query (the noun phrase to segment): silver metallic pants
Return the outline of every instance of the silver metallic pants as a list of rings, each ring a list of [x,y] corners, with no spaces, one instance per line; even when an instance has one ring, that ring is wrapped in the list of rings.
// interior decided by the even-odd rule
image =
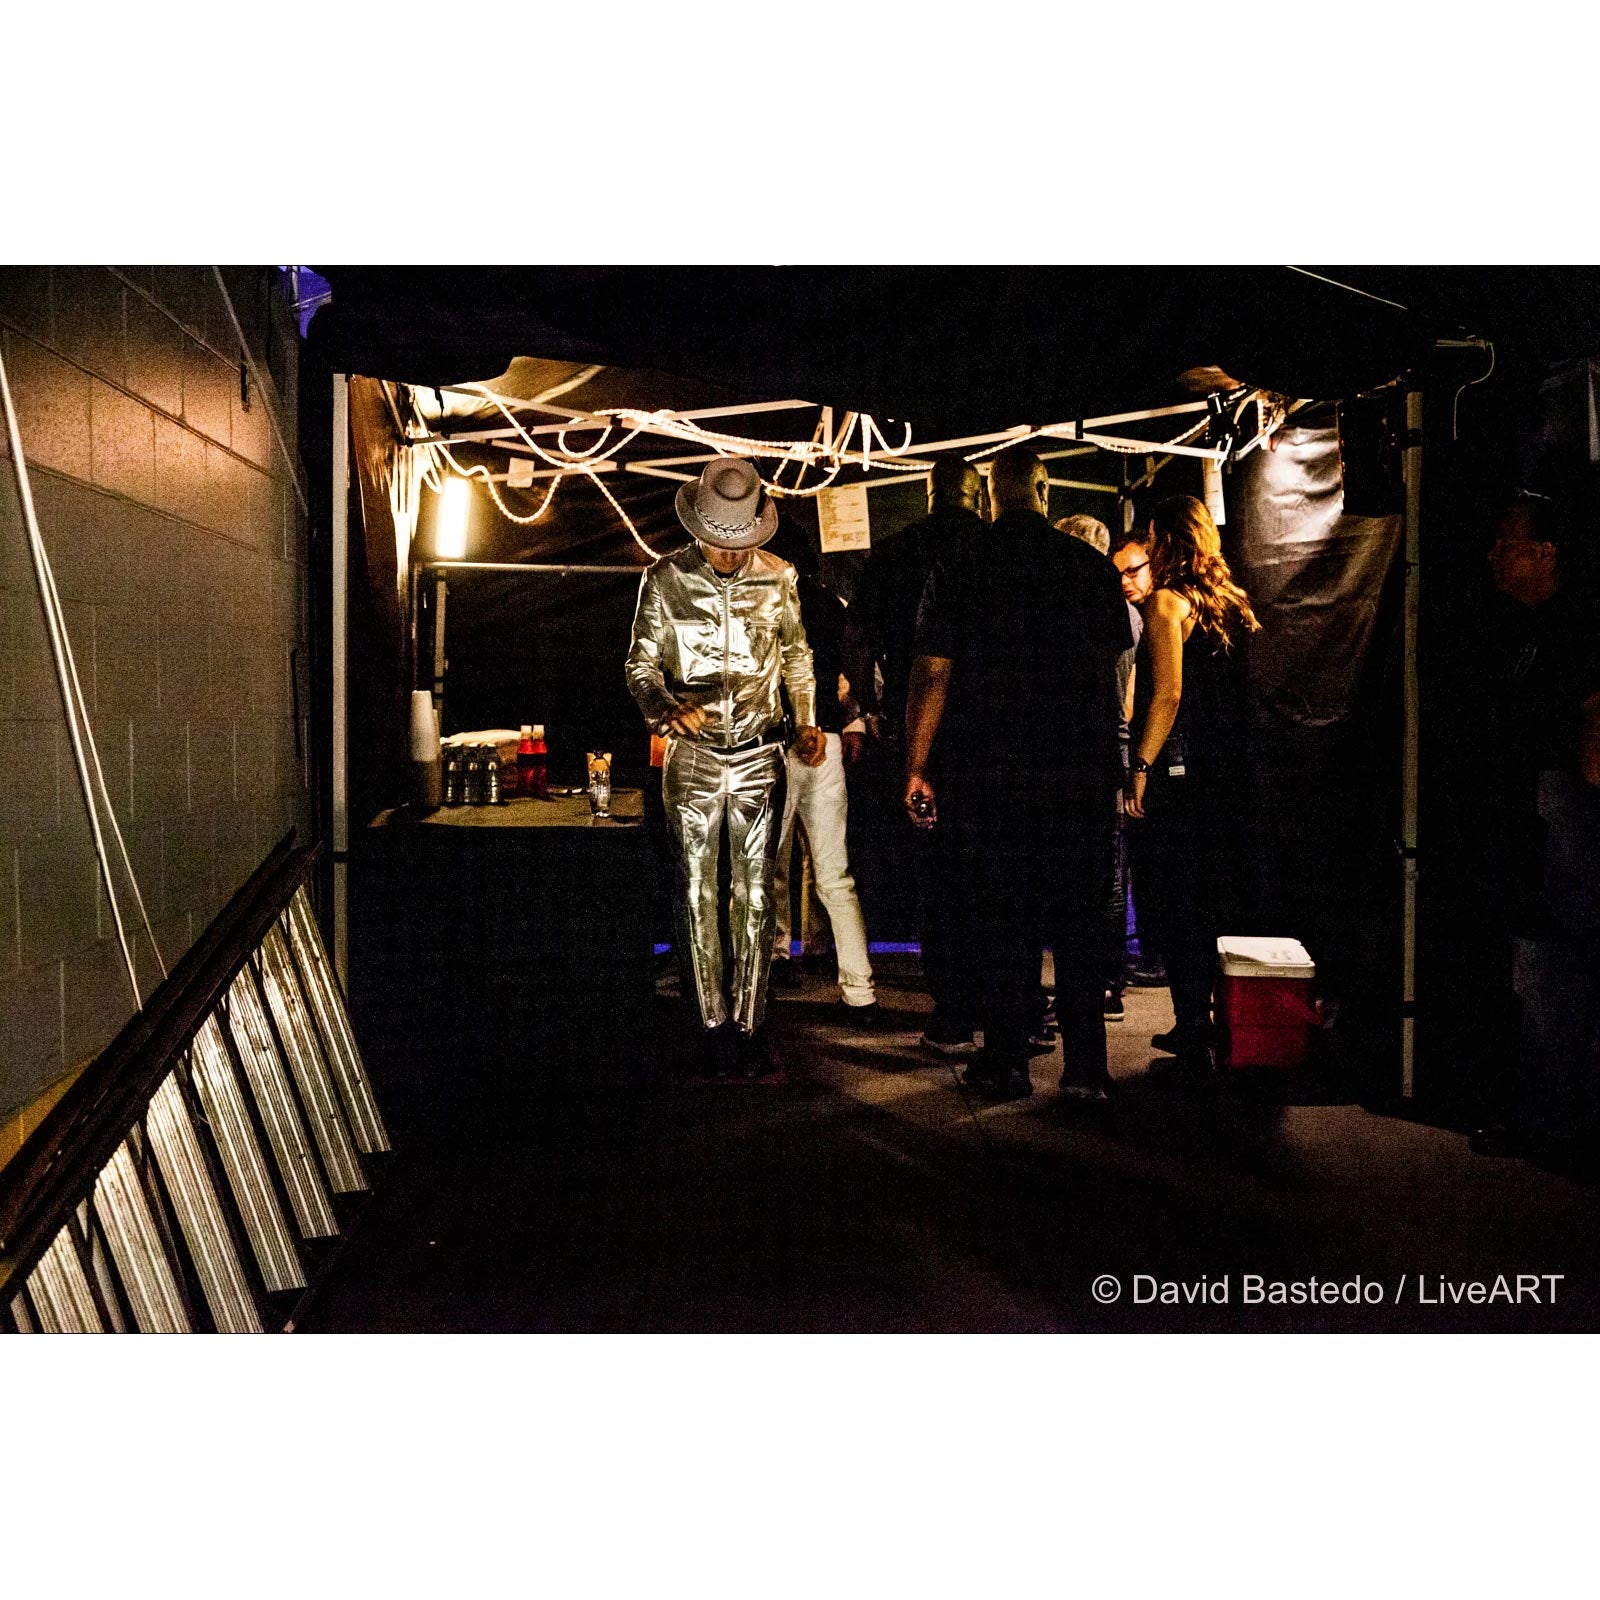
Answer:
[[[731,1016],[744,1033],[756,1032],[763,1020],[774,930],[773,871],[784,802],[785,753],[781,742],[730,755],[685,739],[668,740],[662,771],[662,792],[677,878],[676,920],[681,970],[694,989],[704,1027],[717,1027]],[[718,868],[724,819],[730,841],[731,897],[729,920],[732,972],[730,1001],[724,998],[724,952],[719,926]]]

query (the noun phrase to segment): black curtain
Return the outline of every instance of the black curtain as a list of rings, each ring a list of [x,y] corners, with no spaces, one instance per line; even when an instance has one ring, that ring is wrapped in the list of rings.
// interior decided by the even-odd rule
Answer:
[[[1378,1077],[1391,1070],[1400,968],[1400,866],[1394,843],[1399,834],[1401,519],[1397,509],[1365,517],[1347,512],[1345,483],[1381,466],[1373,455],[1342,454],[1338,420],[1329,406],[1305,423],[1281,429],[1274,449],[1257,451],[1235,467],[1227,484],[1226,547],[1263,627],[1247,646],[1252,731],[1254,879],[1261,930],[1298,936],[1317,962],[1323,996],[1338,1007],[1344,1061]]]

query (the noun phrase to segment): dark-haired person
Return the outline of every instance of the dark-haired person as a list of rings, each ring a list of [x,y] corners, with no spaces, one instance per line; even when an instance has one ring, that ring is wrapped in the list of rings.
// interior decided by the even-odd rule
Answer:
[[[1105,1015],[1108,1021],[1124,1019],[1123,995],[1128,980],[1127,937],[1129,882],[1125,828],[1119,789],[1117,826],[1113,844],[1113,877],[1107,932]],[[1142,616],[1128,596],[1124,582],[1124,597],[1134,644],[1117,660],[1117,709],[1120,756],[1124,781],[1128,772],[1134,671],[1137,645],[1143,630]],[[1111,559],[1112,536],[1105,524],[1095,517],[1078,514],[1060,518],[1054,526],[1080,539]]]
[[[995,521],[959,561],[933,572],[922,604],[907,714],[906,806],[917,826],[937,833],[948,798],[954,800],[969,834],[975,949],[982,973],[983,1048],[963,1080],[988,1099],[1015,1099],[1031,1094],[1029,1034],[1035,1023],[1042,943],[1052,945],[1063,1056],[1062,1094],[1103,1101],[1109,1089],[1103,1004],[1104,931],[1120,765],[1117,754],[1116,665],[1133,641],[1116,571],[1100,554],[1047,522],[1048,482],[1043,461],[1023,445],[994,456],[989,481]],[[930,777],[928,759],[937,735],[948,753],[940,779]]]
[[[1143,605],[1152,590],[1147,527],[1113,540],[1109,556],[1119,572],[1124,600],[1128,604],[1136,648],[1128,662],[1123,690],[1127,709],[1121,731],[1121,753],[1125,783],[1131,764],[1131,725],[1138,644],[1143,636]],[[1122,837],[1127,896],[1131,902],[1140,951],[1137,964],[1127,961],[1125,934],[1123,972],[1128,983],[1142,987],[1167,987],[1167,975],[1153,944],[1140,920],[1132,852],[1128,845],[1125,809],[1119,808],[1119,827]]]
[[[1209,1068],[1212,1037],[1212,992],[1217,940],[1233,902],[1238,866],[1238,818],[1244,731],[1237,646],[1259,627],[1246,592],[1231,578],[1215,523],[1201,500],[1179,495],[1158,503],[1146,533],[1149,591],[1142,605],[1144,628],[1135,669],[1132,753],[1125,798],[1143,938],[1147,933],[1166,966],[1175,1017],[1175,1029],[1152,1040],[1192,1068]]]
[[[1479,679],[1469,690],[1482,719],[1470,735],[1470,770],[1462,774],[1471,796],[1471,908],[1480,949],[1465,959],[1484,964],[1474,991],[1475,1033],[1482,1049],[1467,1062],[1479,1125],[1471,1142],[1480,1153],[1505,1154],[1535,1143],[1571,1144],[1595,1118],[1595,1107],[1577,1103],[1600,1092],[1600,1084],[1576,1093],[1570,1083],[1543,1082],[1539,1060],[1521,1061],[1518,1008],[1512,989],[1514,939],[1537,928],[1565,943],[1600,944],[1593,891],[1580,888],[1577,880],[1593,881],[1600,858],[1600,601],[1577,568],[1582,543],[1572,508],[1524,491],[1509,500],[1496,517],[1488,563],[1495,594],[1485,611],[1470,666]],[[1535,1035],[1544,1026],[1555,991],[1535,981],[1524,1007]],[[1556,1008],[1595,1019],[1597,997],[1592,979],[1585,993],[1563,992]],[[1526,952],[1532,962],[1541,957],[1537,939]],[[1576,964],[1594,969],[1598,957]]]

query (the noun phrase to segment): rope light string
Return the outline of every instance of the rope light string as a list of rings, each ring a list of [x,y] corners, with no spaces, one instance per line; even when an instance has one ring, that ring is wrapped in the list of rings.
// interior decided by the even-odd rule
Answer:
[[[537,522],[545,516],[561,483],[569,476],[582,475],[595,485],[608,501],[640,550],[653,562],[660,555],[642,537],[632,520],[594,469],[594,461],[560,461],[561,470],[551,479],[544,497],[537,510],[530,514],[517,514],[506,505],[488,468],[480,464],[461,465],[446,445],[428,445],[429,457],[442,456],[454,473],[463,478],[481,477],[487,486],[491,498],[502,515],[515,525],[524,526]],[[436,472],[428,479],[436,491],[442,487],[442,480]],[[513,424],[526,439],[526,432],[513,420]]]
[[[974,462],[1012,447],[1046,435],[1046,430],[1021,427],[1013,431],[1011,436],[988,446],[983,447],[964,456],[965,461]]]
[[[466,386],[489,399],[533,452],[551,466],[563,468],[572,466],[584,461],[594,462],[611,458],[638,436],[644,427],[638,426],[603,454],[597,454],[612,428],[608,424],[598,444],[583,452],[573,452],[564,443],[567,432],[579,431],[576,418],[571,427],[562,429],[557,435],[558,451],[552,453],[539,443],[510,410],[501,396],[480,383]],[[621,411],[607,410],[591,414],[595,416],[623,415]]]
[[[790,498],[812,498],[830,486],[845,464],[845,456],[826,447],[816,440],[770,441],[705,429],[692,421],[661,413],[626,412],[617,414],[640,419],[633,436],[644,430],[644,425],[686,443],[709,447],[718,453],[759,459],[777,457],[783,462],[794,460],[803,468],[827,464],[827,475],[822,482],[809,487],[785,486],[758,473],[764,486],[775,496]]]
[[[539,509],[527,514],[514,512],[501,496],[488,467],[461,464],[446,444],[433,440],[415,440],[414,447],[428,452],[427,482],[438,491],[445,468],[461,477],[482,477],[500,514],[517,526],[529,525],[545,516],[563,479],[580,474],[598,487],[640,550],[653,560],[658,557],[595,469],[618,455],[644,432],[708,449],[715,454],[778,462],[770,477],[756,472],[763,486],[773,498],[813,499],[832,487],[847,464],[864,470],[926,475],[932,462],[911,457],[913,429],[907,422],[901,443],[892,446],[873,418],[863,413],[848,413],[839,435],[829,438],[821,420],[809,439],[771,440],[709,428],[666,409],[648,410],[625,406],[597,408],[556,431],[554,450],[541,443],[517,416],[512,406],[541,408],[536,401],[508,400],[484,383],[461,386],[491,403],[535,457],[555,470]],[[1082,421],[1013,428],[1005,437],[965,454],[967,462],[980,462],[1012,446],[1037,440],[1077,439],[1114,456],[1138,456],[1183,449],[1207,430],[1213,418],[1209,411],[1170,440],[1139,440],[1086,432]],[[1255,389],[1238,400],[1232,414],[1236,423],[1251,400],[1260,401],[1261,428],[1241,454],[1268,437],[1284,420],[1283,398]],[[593,429],[600,431],[596,441],[582,450],[571,447],[568,436]],[[823,475],[813,484],[802,483],[813,467]],[[793,465],[795,481],[786,485],[781,478]],[[859,437],[859,449],[848,448],[852,435]]]
[[[602,449],[607,439],[614,430],[613,425],[607,424],[600,431],[600,438],[587,451],[574,451],[566,443],[568,431],[588,431],[587,426],[575,425],[573,429],[562,429],[557,435],[557,447],[565,457],[576,460],[585,459],[604,459],[608,457],[595,454]]]
[[[483,385],[465,385],[491,401],[535,454],[555,468],[576,469],[589,462],[611,459],[647,429],[687,443],[712,447],[719,452],[751,457],[781,457],[780,466],[792,460],[804,468],[827,462],[830,469],[824,481],[809,487],[786,487],[763,476],[762,481],[768,492],[780,497],[812,498],[831,485],[851,455],[842,448],[857,420],[854,414],[840,438],[825,444],[814,436],[810,440],[774,441],[704,428],[691,419],[679,417],[666,410],[645,411],[629,407],[602,408],[590,413],[591,418],[613,417],[630,428],[625,437],[602,452],[605,436],[587,451],[575,452],[565,446],[566,434],[594,424],[577,423],[557,433],[558,452],[552,452],[539,444],[505,404],[505,399]],[[896,455],[910,446],[912,428],[907,424],[905,440]],[[927,471],[926,464],[905,470]]]
[[[925,474],[932,470],[932,463],[927,461],[894,461],[880,458],[872,463],[872,471],[886,470],[906,473]]]
[[[1170,440],[1142,442],[1113,440],[1102,436],[1095,436],[1092,441],[1097,447],[1115,455],[1141,456],[1184,445],[1205,431],[1211,419],[1206,417]]]
[[[636,543],[653,561],[657,559],[659,554],[648,545],[639,533],[631,519],[604,482],[600,475],[591,471],[585,473],[610,503]]]
[[[833,485],[844,463],[835,459],[829,467],[827,474],[818,484],[802,487],[798,483],[792,487],[786,487],[762,478],[762,482],[770,494],[777,498],[805,499],[819,496]],[[806,467],[815,463],[803,462],[801,468],[802,475]]]
[[[642,538],[633,522],[594,469],[595,465],[616,455],[644,430],[636,426],[608,450],[604,448],[615,425],[606,423],[597,442],[584,452],[570,450],[566,442],[568,431],[581,431],[578,424],[557,433],[557,452],[550,452],[540,445],[495,392],[482,385],[467,386],[490,400],[538,457],[558,469],[538,509],[530,515],[513,514],[504,503],[487,468],[475,467],[463,472],[446,446],[429,447],[437,449],[457,472],[464,476],[482,475],[497,509],[516,525],[528,525],[541,519],[547,512],[563,479],[579,472],[600,489],[639,549],[653,562],[660,555]],[[595,415],[621,414],[604,412]]]
[[[511,510],[501,498],[489,468],[481,464],[468,464],[464,466],[456,460],[448,446],[430,445],[427,450],[444,458],[452,472],[463,478],[481,477],[485,483],[492,499],[505,518],[514,524],[521,526],[539,521],[546,514],[560,484],[568,474],[564,472],[550,479],[549,487],[538,509],[531,514],[520,514]],[[439,472],[436,461],[425,476],[431,487],[438,493],[443,488],[443,475]]]
[[[800,441],[796,441],[789,451],[780,462],[773,475],[774,486],[781,477],[785,468],[793,462],[799,463],[794,487],[798,488],[808,465],[799,455]],[[824,429],[824,419],[820,417],[809,442],[815,444]]]
[[[420,508],[420,493],[428,463],[413,452],[403,450],[395,453],[388,486],[388,497],[395,530],[396,578],[397,594],[404,600],[409,557],[415,538]]]

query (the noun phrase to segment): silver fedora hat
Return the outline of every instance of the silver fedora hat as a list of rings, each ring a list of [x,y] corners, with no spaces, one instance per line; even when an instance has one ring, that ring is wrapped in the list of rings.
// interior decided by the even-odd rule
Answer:
[[[696,482],[683,484],[675,497],[675,508],[681,523],[698,540],[723,549],[742,550],[763,546],[774,536],[778,521],[777,510],[750,461],[727,456],[707,464]]]

